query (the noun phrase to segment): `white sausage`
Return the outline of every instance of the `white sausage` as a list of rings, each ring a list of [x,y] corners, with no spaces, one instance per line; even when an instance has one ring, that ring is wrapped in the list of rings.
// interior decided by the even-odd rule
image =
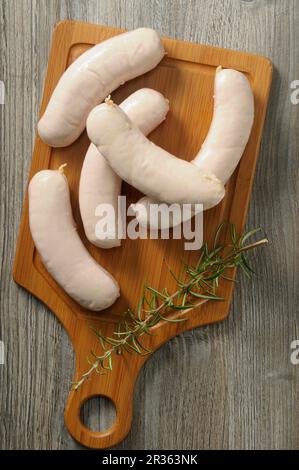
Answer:
[[[209,131],[205,140],[200,150],[192,162],[196,166],[206,173],[213,173],[225,184],[233,173],[241,158],[249,138],[254,118],[254,99],[252,90],[248,81],[245,75],[233,69],[223,69],[219,66],[216,72],[214,86],[214,110],[213,117]],[[149,225],[154,228],[150,222],[150,218],[149,214],[151,204],[160,204],[156,201],[149,197],[145,196],[139,200],[137,204],[131,205],[140,224],[144,226]]]
[[[79,201],[81,216],[86,236],[91,243],[102,248],[108,248],[120,246],[121,241],[118,237],[118,228],[117,224],[118,210],[118,197],[120,194],[121,184],[121,180],[106,161],[104,157],[100,154],[95,146],[91,142],[85,157],[81,173],[79,191]],[[144,88],[137,91],[128,97],[120,106],[127,114],[134,124],[146,135],[153,131],[165,118],[169,108],[168,100],[165,99],[162,94],[152,89]],[[101,204],[109,204],[113,207],[116,217],[112,219],[112,224],[115,229],[115,234],[103,233],[99,239],[99,232],[96,236],[95,230],[99,217],[95,215],[96,207]]]
[[[233,69],[222,69],[219,67],[216,72],[214,86],[214,110],[212,122],[208,133],[199,152],[192,162],[205,172],[212,172],[225,184],[233,173],[241,158],[249,138],[254,120],[254,96],[250,85],[245,75]]]
[[[84,129],[87,117],[92,108],[103,100],[106,96],[125,82],[145,73],[154,68],[164,56],[165,52],[159,36],[152,28],[140,28],[133,31],[118,35],[93,47],[79,57],[62,75],[52,95],[45,112],[38,124],[38,133],[44,142],[54,147],[63,147],[69,145],[77,139]]]
[[[48,170],[43,170],[34,175],[29,185],[29,219],[32,238],[46,268],[60,286],[75,300],[84,307],[91,310],[100,311],[112,305],[119,296],[119,287],[114,278],[93,259],[84,246],[76,230],[71,208],[69,189],[67,180],[62,171]]]
[[[213,174],[205,174],[193,164],[177,158],[148,140],[137,127],[133,125],[125,113],[116,105],[103,103],[95,108],[87,118],[87,131],[90,139],[96,146],[114,170],[124,180],[144,193],[164,202],[173,203],[202,203],[206,208],[216,205],[224,197],[224,186]]]

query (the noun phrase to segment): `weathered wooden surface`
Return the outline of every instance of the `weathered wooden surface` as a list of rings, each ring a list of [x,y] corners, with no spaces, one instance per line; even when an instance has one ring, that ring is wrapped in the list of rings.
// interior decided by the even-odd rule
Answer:
[[[0,339],[5,342],[6,363],[0,367],[0,448],[69,449],[78,448],[67,433],[63,421],[63,410],[73,369],[72,351],[68,338],[52,314],[39,302],[15,285],[11,278],[11,266],[39,108],[52,31],[55,24],[65,18],[129,28],[145,25],[153,27],[166,36],[250,51],[270,57],[275,67],[270,103],[251,204],[248,226],[262,225],[271,241],[270,249],[259,253],[254,262],[258,274],[251,282],[239,276],[230,317],[224,323],[200,329],[177,338],[165,346],[149,360],[140,376],[135,393],[135,417],[131,433],[118,448],[123,449],[299,448],[299,387],[299,367],[290,363],[290,342],[299,337],[297,278],[298,274],[298,173],[299,107],[290,102],[290,83],[299,77],[299,3],[295,0],[259,0],[248,2],[238,0],[156,1],[120,1],[2,0],[0,7],[0,78],[6,85],[6,104],[0,105],[1,153],[0,215],[1,255],[1,300]],[[110,414],[102,407],[99,417],[96,405],[86,409],[86,422],[105,425]]]

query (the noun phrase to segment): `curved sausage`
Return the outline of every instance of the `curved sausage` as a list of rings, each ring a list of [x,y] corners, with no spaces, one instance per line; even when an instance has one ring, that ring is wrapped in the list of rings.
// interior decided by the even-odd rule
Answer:
[[[244,74],[232,69],[223,69],[219,66],[216,72],[214,86],[214,112],[210,128],[199,152],[193,161],[196,166],[204,171],[213,173],[225,184],[233,173],[241,158],[244,151],[250,135],[254,118],[254,96],[249,82]]]
[[[119,296],[119,287],[114,278],[93,259],[84,246],[76,230],[71,208],[68,183],[62,169],[58,170],[43,170],[34,175],[29,185],[29,221],[32,238],[46,268],[60,286],[75,300],[84,307],[91,310],[100,311],[112,305]]]
[[[121,178],[142,192],[158,200],[169,203],[202,203],[205,208],[212,207],[220,202],[224,195],[224,186],[213,174],[205,174],[193,164],[177,158],[148,140],[137,127],[135,127],[125,113],[119,107],[114,104],[103,103],[95,108],[87,118],[87,132],[91,140],[114,170]]]
[[[102,101],[107,95],[125,82],[145,73],[154,68],[164,56],[165,52],[160,37],[152,28],[140,28],[133,31],[118,35],[95,46],[84,53],[74,62],[70,66],[61,77],[51,97],[44,114],[38,124],[38,132],[42,140],[49,145],[55,147],[63,147],[69,145],[77,139],[84,129],[87,117],[92,108]]]
[[[233,69],[223,69],[219,66],[216,71],[214,86],[214,110],[211,125],[205,140],[200,150],[192,162],[195,165],[204,172],[214,174],[225,184],[233,173],[241,158],[249,138],[254,120],[254,96],[250,85],[245,75]],[[155,200],[146,196],[131,206],[140,224],[144,226],[149,225],[154,228],[150,222],[150,204],[160,204]]]
[[[121,241],[118,235],[118,227],[116,222],[118,219],[118,197],[120,194],[121,184],[121,180],[106,161],[104,157],[100,154],[94,144],[90,144],[85,157],[81,173],[79,189],[79,201],[81,216],[86,236],[91,243],[102,248],[110,248],[120,246]],[[145,88],[137,91],[128,97],[120,106],[138,128],[146,135],[153,131],[165,118],[169,108],[168,100],[166,100],[160,92],[151,89]],[[99,226],[97,224],[100,219],[95,213],[96,208],[102,204],[109,204],[114,210],[115,216],[111,222],[114,229],[114,233],[99,233]],[[97,234],[95,230],[97,226]]]

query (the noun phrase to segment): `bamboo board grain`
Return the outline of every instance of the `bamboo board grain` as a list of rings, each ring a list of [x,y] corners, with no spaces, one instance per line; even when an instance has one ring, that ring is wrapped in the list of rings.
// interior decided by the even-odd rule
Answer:
[[[127,83],[113,93],[113,99],[118,103],[138,88],[151,87],[160,91],[170,100],[171,110],[166,121],[149,137],[156,143],[184,159],[191,160],[203,141],[211,122],[213,103],[213,85],[215,69],[218,65],[234,68],[245,73],[250,81],[255,96],[255,118],[252,133],[240,164],[228,184],[224,201],[217,207],[204,214],[204,237],[208,242],[220,223],[225,220],[233,221],[239,231],[244,227],[271,83],[272,67],[269,59],[245,53],[167,39],[163,39],[167,55],[156,69]],[[70,146],[62,149],[52,149],[36,138],[29,179],[38,171],[45,168],[56,168],[62,163],[68,163],[66,174],[70,185],[72,206],[79,233],[88,249],[95,259],[114,275],[121,287],[121,297],[112,307],[97,315],[84,309],[71,300],[45,270],[31,238],[28,222],[28,198],[25,198],[13,272],[14,280],[44,302],[60,320],[71,338],[76,355],[76,370],[74,380],[78,379],[88,366],[86,358],[91,349],[98,350],[97,341],[89,326],[99,327],[104,334],[111,334],[127,307],[136,308],[145,281],[158,288],[168,287],[170,291],[174,288],[174,282],[168,271],[165,260],[177,273],[180,269],[181,259],[191,262],[196,258],[196,252],[183,252],[183,240],[124,240],[121,248],[101,250],[89,244],[84,235],[78,207],[78,185],[81,167],[89,143],[85,131],[79,139]],[[104,376],[94,376],[76,392],[70,390],[65,413],[65,421],[70,434],[83,445],[96,448],[110,447],[124,438],[131,427],[133,390],[138,373],[147,358],[125,354],[116,358],[112,372]],[[58,24],[54,32],[41,110],[41,115],[59,78],[68,65],[90,46],[122,31],[118,29],[70,21],[65,21]],[[145,339],[145,344],[154,350],[174,336],[186,330],[205,324],[223,320],[228,314],[234,284],[224,283],[219,288],[226,301],[207,303],[189,316],[187,321],[179,324],[163,324],[156,327],[156,335]],[[99,394],[111,398],[116,407],[116,421],[106,432],[92,432],[83,425],[80,418],[80,410],[84,401]],[[141,194],[125,183],[121,192],[128,197],[128,203],[136,201]]]

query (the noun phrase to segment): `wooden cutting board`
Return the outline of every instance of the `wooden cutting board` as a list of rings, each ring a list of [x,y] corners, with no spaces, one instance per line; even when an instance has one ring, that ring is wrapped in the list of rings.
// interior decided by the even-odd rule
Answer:
[[[239,232],[244,228],[272,78],[272,65],[267,58],[242,52],[195,44],[164,38],[164,43],[167,54],[160,64],[152,71],[125,84],[113,93],[113,99],[117,103],[139,88],[150,87],[162,92],[170,101],[170,111],[165,122],[151,134],[150,139],[170,152],[187,160],[191,160],[197,152],[206,135],[211,122],[213,106],[213,84],[216,67],[233,68],[245,73],[251,84],[255,99],[255,118],[252,133],[241,162],[227,185],[226,196],[221,205],[204,213],[204,239],[209,241],[223,220],[234,222]],[[180,272],[182,259],[192,264],[198,254],[193,251],[183,251],[184,240],[124,240],[121,247],[109,250],[102,250],[93,246],[87,241],[83,231],[78,205],[78,186],[81,168],[89,142],[85,131],[78,140],[68,147],[55,149],[47,146],[36,136],[29,181],[37,171],[48,168],[57,169],[61,163],[67,163],[66,173],[71,189],[71,201],[80,236],[93,257],[119,280],[122,295],[115,304],[104,312],[96,314],[82,308],[63,291],[46,271],[34,246],[30,233],[28,221],[28,197],[25,198],[13,270],[14,280],[45,303],[59,319],[70,336],[76,355],[76,368],[74,380],[78,380],[88,367],[87,358],[91,349],[100,352],[100,346],[90,326],[100,329],[105,334],[111,335],[127,307],[136,308],[145,281],[152,286],[161,289],[167,286],[170,292],[175,289],[175,283],[168,271],[165,260],[175,272]],[[65,412],[66,425],[72,437],[85,446],[96,448],[110,447],[121,441],[129,432],[132,420],[132,404],[135,381],[146,358],[126,353],[115,358],[112,372],[102,376],[94,375],[77,391],[70,391]],[[60,77],[70,63],[91,46],[119,33],[119,29],[71,21],[64,21],[58,24],[54,32],[41,109],[42,114]],[[225,319],[228,314],[233,290],[233,283],[226,282],[220,285],[220,294],[225,297],[225,301],[208,302],[188,315],[188,320],[181,323],[168,323],[156,326],[156,336],[144,337],[144,344],[155,350],[168,340],[186,330]],[[116,409],[116,419],[111,428],[103,432],[93,432],[85,427],[80,418],[80,410],[84,402],[93,396],[106,396],[114,402]],[[127,196],[128,204],[139,199],[141,193],[124,183],[122,193]]]

